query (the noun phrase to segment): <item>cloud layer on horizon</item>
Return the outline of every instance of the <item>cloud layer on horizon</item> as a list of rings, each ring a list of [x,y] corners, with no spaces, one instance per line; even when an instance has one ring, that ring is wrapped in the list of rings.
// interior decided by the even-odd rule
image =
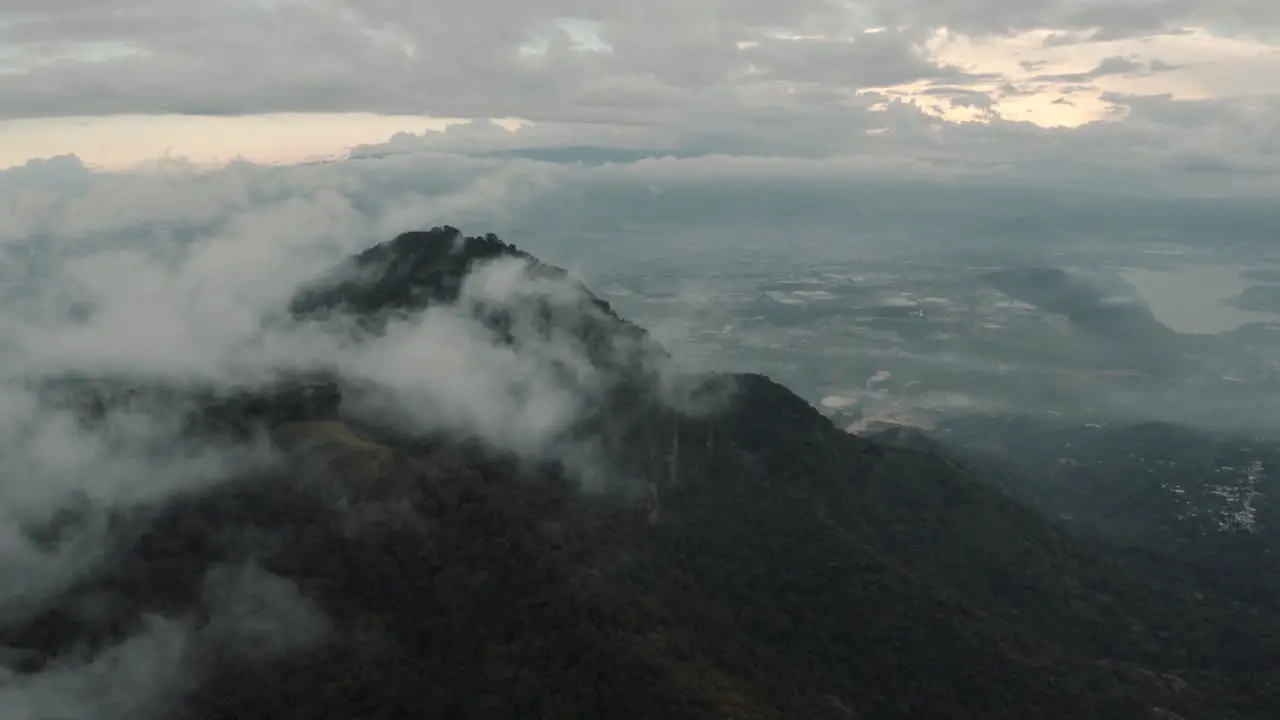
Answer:
[[[0,17],[0,36],[11,49],[2,61],[14,71],[0,78],[6,116],[17,117],[135,113],[233,114],[356,111],[462,117],[520,117],[536,121],[664,122],[702,110],[781,102],[801,88],[822,91],[824,104],[849,100],[859,91],[924,81],[947,86],[993,79],[981,62],[950,63],[936,41],[939,32],[976,42],[1038,31],[1040,45],[1052,48],[1084,47],[1075,55],[1088,59],[1088,47],[1131,38],[1153,42],[1208,26],[1222,39],[1253,39],[1267,49],[1268,30],[1280,27],[1280,11],[1262,0],[1215,3],[1141,0],[1100,4],[1078,0],[992,1],[962,5],[878,0],[849,3],[827,0],[648,3],[643,9],[624,3],[585,3],[578,0],[449,2],[305,0],[264,4],[221,1],[181,7],[152,0],[130,0],[107,7],[87,2],[8,4]],[[1212,46],[1199,49],[1214,60]]]
[[[1272,117],[1280,99],[1279,9],[1260,0],[1218,3],[1137,0],[1103,4],[1071,0],[963,3],[810,0],[709,2],[585,3],[577,0],[450,2],[307,0],[268,3],[212,2],[194,6],[130,0],[109,7],[85,2],[8,4],[0,14],[0,38],[10,49],[0,57],[0,118],[98,116],[122,113],[228,116],[286,112],[365,112],[471,118],[517,117],[536,123],[542,136],[571,136],[607,146],[753,156],[835,157],[884,154],[948,156],[993,166],[1034,155],[1042,166],[1082,159],[1106,165],[1152,167],[1215,187],[1226,181],[1263,194],[1274,180],[1280,144]],[[499,149],[508,139],[473,134],[467,149]],[[1074,133],[1050,127],[1081,125]]]

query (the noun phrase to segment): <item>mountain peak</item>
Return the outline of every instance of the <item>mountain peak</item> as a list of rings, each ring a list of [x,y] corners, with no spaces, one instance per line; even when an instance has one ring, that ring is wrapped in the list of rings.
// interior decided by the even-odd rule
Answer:
[[[359,314],[380,313],[393,310],[417,310],[433,302],[449,302],[457,299],[464,279],[476,264],[504,257],[518,258],[527,262],[535,262],[531,256],[489,234],[482,237],[468,237],[452,226],[439,226],[426,231],[404,232],[392,240],[378,244],[350,258],[300,292],[291,305],[291,309],[297,316],[313,316],[342,309]]]
[[[573,433],[651,506],[584,489],[567,465],[480,443],[460,430],[432,434],[347,414],[341,382],[219,403],[216,420],[247,418],[268,428],[282,461],[126,517],[94,564],[29,615],[0,622],[0,648],[26,657],[14,676],[66,671],[74,657],[101,657],[86,672],[133,663],[160,616],[191,651],[157,717],[216,719],[358,717],[776,719],[795,717],[938,718],[1142,718],[1157,706],[1185,717],[1266,717],[1262,667],[1280,651],[1280,637],[1238,630],[1238,609],[1215,597],[1189,598],[1175,576],[1148,577],[1075,542],[946,457],[849,435],[784,386],[760,375],[733,375],[734,394],[708,413],[681,412],[665,401],[657,345],[574,279],[491,235],[472,237],[448,226],[404,234],[353,256],[298,294],[291,308],[301,322],[353,314],[374,344],[391,321],[439,311],[489,329],[478,349],[514,361],[550,359],[557,372],[533,375],[502,409],[530,405],[535,383],[564,383],[570,393],[583,363],[591,402],[573,405]],[[501,380],[478,361],[434,382],[487,388]],[[438,414],[463,414],[470,408],[452,403]]]
[[[507,259],[519,264],[518,277],[525,286],[537,281],[552,281],[557,291],[554,298],[542,293],[522,294],[495,282],[479,289],[484,296],[475,309],[485,323],[500,331],[511,323],[512,305],[533,303],[545,330],[553,326],[570,327],[583,342],[598,344],[614,338],[642,344],[646,353],[665,354],[643,329],[619,317],[608,303],[596,296],[562,268],[548,264],[489,233],[482,236],[467,236],[453,226],[439,226],[426,231],[407,232],[353,256],[298,292],[289,307],[294,316],[305,319],[323,318],[337,312],[357,316],[365,328],[380,329],[390,315],[417,312],[432,305],[456,303],[462,300],[469,280],[476,281],[482,269]],[[493,297],[493,292],[510,292],[507,297]]]

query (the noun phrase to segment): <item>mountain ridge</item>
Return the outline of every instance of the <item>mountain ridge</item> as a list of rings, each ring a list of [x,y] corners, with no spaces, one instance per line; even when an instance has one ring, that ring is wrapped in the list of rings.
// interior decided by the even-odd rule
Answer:
[[[0,644],[25,655],[16,672],[30,677],[57,667],[70,653],[106,652],[151,627],[142,618],[164,617],[194,628],[181,654],[187,675],[145,712],[175,718],[609,717],[630,718],[1263,718],[1280,685],[1275,673],[1250,667],[1280,646],[1274,622],[1228,625],[1215,596],[1197,602],[1166,579],[1134,577],[1124,559],[1103,558],[941,453],[889,446],[845,433],[792,391],[760,374],[697,377],[674,392],[647,333],[622,320],[581,285],[491,235],[473,239],[444,227],[396,238],[361,254],[298,295],[289,309],[304,322],[356,315],[356,339],[385,331],[394,318],[460,302],[467,282],[495,261],[514,260],[534,281],[553,280],[565,293],[488,295],[463,310],[518,353],[532,336],[555,343],[575,336],[603,380],[573,434],[597,448],[621,482],[614,488],[589,488],[562,457],[523,457],[464,434],[389,426],[346,407],[342,380],[320,380],[322,403],[295,403],[288,383],[241,405],[203,405],[197,413],[233,409],[213,430],[264,428],[286,461],[124,516],[102,563],[27,621],[0,623]],[[259,635],[280,641],[261,652],[247,647],[229,609],[275,618]]]

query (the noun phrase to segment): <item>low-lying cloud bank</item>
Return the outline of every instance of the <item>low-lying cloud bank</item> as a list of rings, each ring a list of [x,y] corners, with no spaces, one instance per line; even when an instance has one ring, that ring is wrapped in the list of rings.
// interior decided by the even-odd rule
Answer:
[[[152,615],[142,618],[134,635],[95,654],[84,653],[61,658],[38,674],[17,676],[0,664],[0,715],[17,720],[61,717],[70,720],[129,720],[161,716],[183,691],[189,690],[200,669],[216,658],[249,663],[308,648],[323,640],[330,629],[327,619],[300,593],[293,583],[252,564],[212,567],[205,575],[198,611],[179,617]]]
[[[3,312],[0,325],[0,453],[0,629],[33,616],[109,556],[113,519],[259,470],[265,479],[280,456],[265,437],[215,442],[183,433],[182,405],[127,403],[107,406],[93,423],[77,407],[51,402],[45,381],[104,379],[230,392],[270,382],[282,371],[328,371],[394,399],[399,420],[415,431],[448,431],[473,437],[523,458],[569,462],[587,480],[596,456],[572,442],[574,426],[598,404],[609,380],[581,343],[538,325],[537,302],[583,311],[581,285],[530,272],[527,260],[507,256],[478,265],[462,285],[458,302],[393,317],[378,336],[354,342],[350,317],[307,322],[290,315],[289,304],[301,288],[344,257],[408,228],[430,226],[452,216],[492,221],[541,191],[559,170],[538,165],[450,158],[437,165],[397,169],[401,160],[376,161],[386,175],[366,176],[358,165],[272,169],[241,165],[210,173],[172,165],[125,176],[100,175],[73,162],[55,162],[0,179],[18,191],[0,194]],[[37,674],[20,673],[21,653],[0,649],[0,713],[9,718],[145,718],[199,675],[204,656],[224,646],[238,653],[264,647],[264,637],[286,650],[322,638],[326,621],[289,582],[251,566],[211,571],[199,614],[157,617],[141,622],[133,637],[98,652],[60,658]],[[505,337],[475,321],[478,310],[498,305],[513,309]],[[661,395],[676,403],[686,388],[660,362],[652,366]],[[641,352],[619,345],[613,353]]]

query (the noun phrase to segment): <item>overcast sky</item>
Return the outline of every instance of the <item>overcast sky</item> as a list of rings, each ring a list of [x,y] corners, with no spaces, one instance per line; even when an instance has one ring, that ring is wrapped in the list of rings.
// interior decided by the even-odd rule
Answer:
[[[1280,171],[1275,114],[1280,105],[1280,4],[1270,0],[697,0],[212,0],[179,3],[166,0],[6,0],[0,14],[0,167],[70,152],[95,165],[125,166],[167,153],[206,163],[240,156],[266,163],[339,156],[352,146],[384,142],[395,132],[399,151],[419,144],[439,149],[575,144],[734,155],[824,158],[873,155],[998,167],[1033,154],[1042,163],[1179,174],[1190,185],[1267,194]],[[486,125],[440,134],[450,119],[501,118],[510,132]]]

